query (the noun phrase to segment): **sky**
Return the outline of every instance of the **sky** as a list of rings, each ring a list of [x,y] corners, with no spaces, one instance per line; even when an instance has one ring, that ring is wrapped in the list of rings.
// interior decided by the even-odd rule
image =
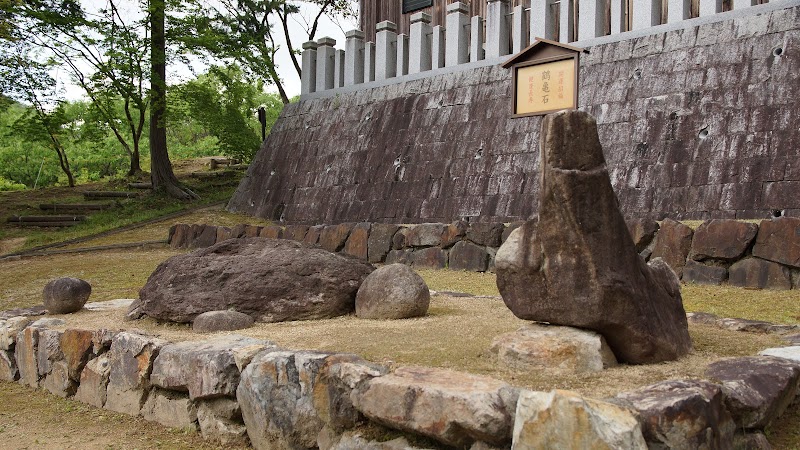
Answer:
[[[340,17],[335,22],[323,16],[317,31],[317,38],[326,37],[332,37],[337,41],[336,48],[344,49],[344,33],[358,26],[357,19],[345,19]],[[300,79],[287,52],[282,49],[276,58],[279,74],[284,82],[284,88],[290,98],[300,94]],[[60,88],[69,100],[78,100],[85,96],[80,88],[72,84],[68,73],[60,70],[53,74],[56,78]],[[174,65],[167,67],[167,83],[174,83],[184,81],[192,78],[192,71],[185,67]],[[298,17],[290,26],[290,33],[295,47],[300,47],[304,41],[305,34],[302,25],[302,19]],[[86,11],[94,11],[107,5],[106,0],[80,0]],[[136,0],[123,0],[121,8],[129,15],[139,14]],[[312,20],[318,10],[313,5],[301,4],[301,13],[308,21]],[[274,85],[270,85],[265,89],[270,92],[278,92]],[[203,67],[198,63],[193,70],[203,72]],[[279,32],[281,43],[285,48],[285,43],[282,38],[283,33]]]

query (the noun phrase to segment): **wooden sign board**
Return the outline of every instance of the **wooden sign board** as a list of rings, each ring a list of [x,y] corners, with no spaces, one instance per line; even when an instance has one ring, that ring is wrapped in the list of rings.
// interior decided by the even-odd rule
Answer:
[[[514,90],[512,104],[512,117],[523,117],[546,114],[567,109],[577,109],[578,98],[579,57],[582,49],[538,38],[535,43],[511,58],[503,66],[512,70]]]

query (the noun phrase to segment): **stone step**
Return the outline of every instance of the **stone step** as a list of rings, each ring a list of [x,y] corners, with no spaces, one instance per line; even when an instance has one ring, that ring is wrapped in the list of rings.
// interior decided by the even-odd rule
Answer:
[[[39,209],[50,212],[55,213],[80,212],[95,211],[99,211],[116,207],[115,203],[86,203],[64,204],[59,204],[53,203],[51,204],[40,204]]]
[[[83,193],[85,199],[111,198],[134,198],[140,195],[136,192],[120,191],[87,191]]]
[[[82,222],[80,221],[45,221],[41,222],[25,221],[20,222],[12,222],[13,226],[24,227],[50,227],[54,228],[67,227],[73,226]]]

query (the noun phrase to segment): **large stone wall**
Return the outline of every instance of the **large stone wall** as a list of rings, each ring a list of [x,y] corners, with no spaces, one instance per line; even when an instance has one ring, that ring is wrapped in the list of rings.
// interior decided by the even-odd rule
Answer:
[[[588,47],[581,59],[580,107],[595,116],[614,187],[626,216],[657,219],[766,218],[776,209],[787,215],[800,215],[800,109],[800,7],[793,7]],[[498,66],[487,66],[287,105],[230,203],[229,209],[287,223],[322,224],[363,221],[397,223],[448,222],[463,218],[483,222],[507,222],[527,218],[537,212],[539,117],[510,119],[511,73]]]
[[[402,263],[417,268],[448,269],[481,272],[494,271],[494,258],[500,246],[521,223],[469,223],[458,221],[449,224],[435,223],[404,225],[373,223],[344,223],[336,225],[291,225],[284,227],[273,225],[263,227],[243,224],[231,228],[213,225],[179,224],[171,227],[168,242],[172,248],[204,248],[230,238],[257,237],[295,240],[318,246],[332,252],[341,252],[372,263]],[[631,219],[627,224],[637,251],[645,260],[660,257],[687,283],[729,285],[753,289],[800,289],[800,218],[783,217],[764,221],[759,224],[727,219],[706,220],[695,230],[684,224],[667,219],[660,224],[653,220]]]

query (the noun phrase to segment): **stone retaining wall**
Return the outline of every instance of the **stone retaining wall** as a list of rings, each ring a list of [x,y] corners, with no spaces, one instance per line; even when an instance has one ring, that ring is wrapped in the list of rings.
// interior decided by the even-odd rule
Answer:
[[[705,374],[711,381],[665,381],[599,401],[566,391],[532,392],[492,378],[442,369],[407,366],[392,370],[354,355],[280,349],[268,341],[234,335],[215,336],[202,341],[175,343],[132,331],[61,329],[65,321],[48,317],[32,322],[28,317],[13,317],[0,321],[0,380],[17,382],[98,407],[141,417],[167,426],[199,430],[205,437],[225,444],[250,442],[258,449],[291,448],[351,450],[355,448],[414,449],[404,437],[379,445],[360,436],[357,430],[371,422],[414,436],[431,439],[425,447],[487,449],[537,448],[544,440],[555,447],[580,442],[588,448],[604,443],[611,448],[643,448],[647,445],[669,448],[733,448],[735,441],[765,440],[761,431],[770,425],[795,398],[800,378],[800,361],[763,356],[730,359],[711,364]]]
[[[581,58],[579,108],[595,116],[609,172],[622,209],[627,216],[657,219],[768,218],[773,210],[785,210],[787,215],[800,216],[800,145],[800,109],[796,108],[800,97],[800,7],[792,7],[618,41],[589,45]],[[473,222],[508,222],[528,218],[537,212],[540,117],[511,118],[512,88],[510,70],[495,65],[475,68],[289,104],[283,110],[228,206],[230,210],[283,223],[328,224],[363,221],[389,223],[449,222],[467,217]]]
[[[232,228],[212,225],[175,225],[170,229],[169,242],[173,248],[203,248],[229,238],[260,237],[291,239],[318,245],[331,252],[342,252],[372,263],[403,263],[418,268],[443,268],[480,272],[493,271],[495,253],[510,233],[522,223],[469,223],[460,221],[449,224],[435,223],[411,225],[399,225],[376,223],[351,223],[311,226],[302,225],[268,226],[239,225]],[[708,284],[728,284],[747,288],[800,289],[800,218],[783,217],[764,221],[759,224],[723,219],[707,220],[695,230],[677,221],[629,220],[628,225],[638,251],[646,259],[662,257],[685,282]]]

